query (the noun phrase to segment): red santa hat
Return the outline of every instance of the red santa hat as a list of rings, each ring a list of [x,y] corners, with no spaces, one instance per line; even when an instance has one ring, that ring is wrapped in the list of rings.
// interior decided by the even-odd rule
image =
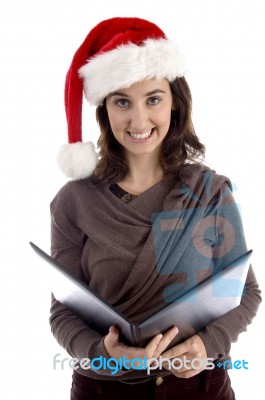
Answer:
[[[147,79],[167,79],[170,83],[176,78],[184,75],[185,67],[182,55],[176,44],[168,39],[160,28],[149,21],[137,18],[124,18],[118,17],[110,19],[101,22],[92,29],[76,52],[74,56],[66,77],[65,90],[65,106],[68,128],[68,144],[63,145],[59,152],[58,159],[59,166],[66,176],[75,179],[82,179],[91,175],[97,164],[97,155],[92,142],[82,143],[82,107],[83,93],[89,103],[96,106],[101,105],[108,94],[119,89],[129,87],[134,83]]]

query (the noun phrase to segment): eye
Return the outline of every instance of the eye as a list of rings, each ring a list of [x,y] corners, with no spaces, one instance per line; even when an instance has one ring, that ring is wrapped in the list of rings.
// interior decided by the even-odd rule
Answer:
[[[128,99],[122,98],[120,99],[115,100],[115,104],[119,107],[124,108],[128,106],[129,104],[129,103]]]
[[[162,100],[158,97],[151,97],[147,99],[148,104],[153,105],[159,104],[158,103]]]

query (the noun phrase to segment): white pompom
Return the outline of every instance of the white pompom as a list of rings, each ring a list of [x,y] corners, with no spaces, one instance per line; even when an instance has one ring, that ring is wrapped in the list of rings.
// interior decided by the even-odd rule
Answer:
[[[83,143],[78,141],[77,143],[65,144],[60,148],[57,161],[59,166],[62,171],[66,176],[75,180],[79,179],[83,179],[90,176],[93,172],[97,164],[98,158],[94,146],[92,142]]]

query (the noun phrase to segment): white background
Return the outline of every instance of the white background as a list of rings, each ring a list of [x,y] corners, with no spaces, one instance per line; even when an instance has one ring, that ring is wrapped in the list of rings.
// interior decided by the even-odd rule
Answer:
[[[1,370],[1,399],[68,399],[71,380],[71,370],[53,370],[52,360],[55,353],[65,354],[51,335],[48,323],[50,295],[48,275],[27,244],[31,239],[49,252],[50,228],[49,203],[66,180],[56,166],[56,154],[60,145],[67,141],[63,97],[65,75],[74,53],[92,27],[101,20],[115,16],[139,16],[155,22],[164,30],[169,38],[179,43],[185,53],[189,67],[187,78],[193,94],[194,108],[194,124],[198,135],[207,146],[207,162],[220,174],[228,175],[237,186],[236,197],[241,205],[248,246],[254,249],[253,264],[262,288],[264,287],[264,170],[265,62],[264,58],[265,40],[265,13],[262,0],[180,0],[146,1],[98,0],[94,2],[86,0],[2,0],[0,8],[1,72],[0,98],[1,228]],[[249,370],[231,370],[232,383],[239,400],[254,398],[251,392],[254,387],[259,398],[262,392],[264,353],[262,322],[265,307],[261,307],[255,321],[232,347],[233,359],[245,359],[249,364]],[[84,140],[96,140],[99,131],[94,121],[94,110],[85,113]]]

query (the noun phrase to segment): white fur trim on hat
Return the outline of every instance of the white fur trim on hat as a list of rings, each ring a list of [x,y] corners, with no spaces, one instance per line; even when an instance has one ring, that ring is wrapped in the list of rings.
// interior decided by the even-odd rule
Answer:
[[[79,74],[84,80],[84,90],[85,96],[89,103],[96,106],[102,103],[105,97],[116,90],[131,86],[134,83],[147,79],[167,79],[171,82],[176,78],[184,75],[186,69],[183,57],[177,45],[173,42],[167,39],[148,39],[141,45],[130,43],[126,45],[120,46],[113,50],[99,54],[88,60],[87,64],[83,66],[79,69]]]
[[[65,175],[70,178],[75,179],[82,179],[90,176],[93,172],[96,166],[98,160],[96,151],[92,142],[82,143],[81,141],[76,143],[64,144],[60,149],[57,160],[60,168]]]

